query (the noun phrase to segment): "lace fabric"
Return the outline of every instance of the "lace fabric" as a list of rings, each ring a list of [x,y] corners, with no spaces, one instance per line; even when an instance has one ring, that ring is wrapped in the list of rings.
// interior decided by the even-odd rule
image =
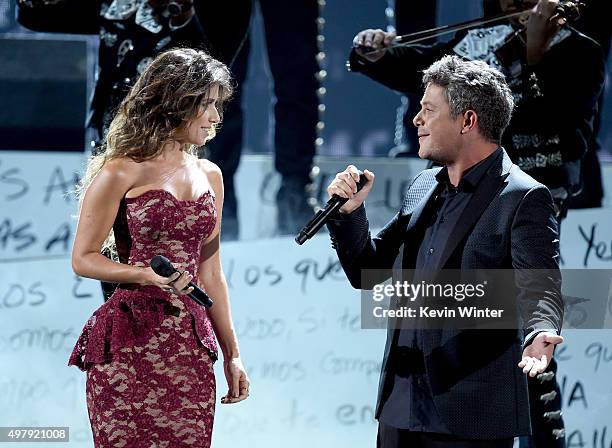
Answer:
[[[75,365],[85,371],[93,365],[110,362],[121,349],[146,342],[160,330],[160,326],[168,314],[173,312],[173,301],[178,300],[182,303],[193,328],[196,342],[206,348],[213,360],[217,358],[218,350],[211,323],[205,308],[199,305],[186,296],[177,296],[154,286],[125,285],[119,287],[107,302],[98,309],[86,323],[69,360],[69,365]],[[150,190],[137,197],[125,199],[125,210],[131,245],[128,264],[136,266],[148,266],[154,255],[161,254],[167,257],[177,269],[189,271],[197,279],[201,242],[212,233],[217,219],[213,193],[208,191],[195,200],[179,200],[166,190]]]

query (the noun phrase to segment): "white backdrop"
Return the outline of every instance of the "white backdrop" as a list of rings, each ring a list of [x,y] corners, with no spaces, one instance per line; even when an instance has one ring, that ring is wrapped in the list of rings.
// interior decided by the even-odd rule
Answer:
[[[376,425],[372,418],[385,331],[360,329],[359,296],[347,283],[325,234],[298,247],[291,238],[261,239],[223,245],[223,264],[229,281],[235,322],[243,356],[252,381],[252,395],[246,402],[233,406],[218,405],[213,446],[374,447]],[[69,353],[87,317],[101,304],[98,282],[77,278],[70,269],[69,253],[75,225],[75,202],[65,196],[83,162],[80,154],[7,152],[0,153],[0,426],[70,426],[72,446],[92,446],[85,404],[84,373],[66,366]],[[567,342],[558,354],[569,447],[608,448],[612,443],[612,335],[609,331],[566,331]],[[563,228],[562,251],[565,267],[612,268],[612,211],[606,210],[571,212]],[[238,179],[239,189],[246,192],[240,205],[244,237],[269,236],[274,218],[271,202],[273,183],[270,160],[258,158],[244,160]],[[423,164],[407,160],[383,166],[383,162],[359,161],[379,174],[369,209],[377,225],[390,217],[401,196],[402,180],[408,180]],[[218,396],[225,394],[227,386],[217,363]],[[332,173],[343,164],[322,162],[322,173]]]

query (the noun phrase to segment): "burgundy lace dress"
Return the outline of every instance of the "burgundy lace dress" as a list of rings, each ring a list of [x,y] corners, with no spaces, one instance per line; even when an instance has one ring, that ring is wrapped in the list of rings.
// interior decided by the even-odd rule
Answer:
[[[185,296],[177,296],[154,286],[135,286],[130,289],[121,286],[88,320],[68,362],[87,372],[86,395],[89,415],[96,447],[210,447],[215,403],[215,382],[212,365],[217,356],[217,345],[206,309]],[[181,201],[165,190],[151,190],[137,197],[124,199],[120,211],[129,232],[129,265],[148,266],[154,254],[162,254],[169,258],[176,267],[197,276],[200,244],[213,230],[216,220],[214,197],[209,191],[195,201]]]

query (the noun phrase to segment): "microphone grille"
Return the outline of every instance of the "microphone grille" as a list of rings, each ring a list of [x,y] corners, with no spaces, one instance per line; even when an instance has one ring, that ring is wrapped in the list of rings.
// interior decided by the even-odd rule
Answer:
[[[174,273],[175,269],[167,258],[161,255],[157,255],[152,258],[151,263],[151,267],[155,273],[159,275],[164,277],[168,277]]]
[[[357,183],[357,190],[360,191],[365,185],[368,181],[367,177],[360,170],[359,175],[360,173],[360,178],[358,182]]]

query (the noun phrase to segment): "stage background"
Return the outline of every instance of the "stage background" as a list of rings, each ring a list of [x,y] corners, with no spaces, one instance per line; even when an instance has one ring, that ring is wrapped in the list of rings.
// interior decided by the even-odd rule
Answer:
[[[248,196],[241,202],[243,222],[248,223],[247,241],[223,244],[223,264],[229,283],[235,321],[244,360],[252,380],[252,395],[246,402],[231,406],[218,405],[213,446],[302,447],[374,447],[376,428],[373,413],[385,331],[360,329],[359,293],[350,288],[324,233],[299,248],[291,238],[269,238],[274,218],[272,198],[276,180],[269,157],[253,156],[245,159],[239,174],[239,185]],[[83,323],[102,302],[98,282],[76,277],[71,271],[69,256],[75,225],[76,203],[68,194],[84,161],[78,153],[0,152],[0,426],[70,426],[72,447],[92,446],[85,402],[85,374],[65,364]],[[567,342],[557,353],[569,447],[608,448],[612,442],[612,333],[604,331],[566,331]],[[612,269],[612,209],[571,211],[563,229],[562,248],[564,267]],[[379,228],[397,210],[405,185],[424,163],[417,160],[386,161],[362,159],[350,161],[363,168],[367,167],[378,173],[376,185],[367,206],[373,225]],[[325,178],[344,166],[344,162],[321,159],[321,186],[326,184]],[[218,398],[228,389],[218,363]],[[612,180],[612,167],[607,166],[603,177]]]

